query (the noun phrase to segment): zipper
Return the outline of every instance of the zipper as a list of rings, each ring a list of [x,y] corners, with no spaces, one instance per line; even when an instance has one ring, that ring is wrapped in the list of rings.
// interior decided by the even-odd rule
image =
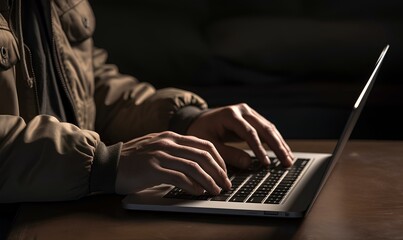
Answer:
[[[15,18],[16,26],[16,33],[17,37],[16,38],[18,41],[18,46],[21,56],[22,70],[23,76],[26,81],[27,87],[32,88],[33,88],[34,84],[34,82],[33,78],[29,73],[28,67],[26,62],[25,53],[25,45],[23,40],[22,27],[22,20],[21,22],[22,11],[21,0],[17,0],[16,3],[16,7],[17,9],[15,13],[16,14]]]
[[[37,86],[34,71],[32,65],[32,54],[28,47],[24,45],[24,49],[26,49],[28,53],[28,57],[31,68],[29,69],[31,70],[30,72],[32,77],[28,80],[29,87],[33,89],[36,101],[37,114],[39,114],[40,110],[39,101],[39,95],[37,90]],[[25,59],[24,60],[25,62]],[[28,66],[27,67],[28,69]]]
[[[10,29],[14,36],[17,41],[18,39],[18,48],[20,52],[21,65],[22,69],[22,76],[26,83],[26,87],[33,89],[35,100],[36,112],[38,115],[40,110],[38,94],[36,86],[36,80],[31,66],[31,71],[29,71],[26,55],[26,50],[23,38],[22,29],[22,19],[21,21],[22,13],[21,0],[9,1],[10,8],[16,3],[16,9],[14,13],[11,13],[11,9],[9,18],[11,19],[11,14],[15,14],[14,20],[16,25],[15,28],[15,34],[13,28]],[[32,56],[29,50],[29,56],[30,64],[32,61]],[[8,21],[12,24],[13,21]]]

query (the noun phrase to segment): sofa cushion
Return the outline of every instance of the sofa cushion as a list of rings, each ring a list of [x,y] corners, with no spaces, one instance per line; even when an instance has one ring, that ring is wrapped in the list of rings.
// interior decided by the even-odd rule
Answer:
[[[322,21],[309,19],[291,18],[249,17],[230,18],[211,24],[206,32],[213,54],[228,61],[250,69],[267,72],[272,74],[302,77],[352,77],[361,76],[369,72],[381,49],[391,41],[398,42],[403,42],[403,34],[398,34],[399,30],[392,27],[386,29],[384,23],[354,20],[332,21]],[[401,55],[394,55],[402,60],[403,53],[396,47],[393,51],[400,51]]]

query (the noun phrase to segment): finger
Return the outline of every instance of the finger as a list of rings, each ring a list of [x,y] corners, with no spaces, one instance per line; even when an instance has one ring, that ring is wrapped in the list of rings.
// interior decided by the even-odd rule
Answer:
[[[194,195],[200,195],[204,194],[204,189],[197,183],[192,179],[188,177],[184,174],[180,172],[174,170],[161,168],[159,174],[161,178],[164,183],[173,185],[182,189],[188,193]]]
[[[293,159],[294,157],[294,156],[291,149],[281,135],[277,128],[273,125],[274,127],[273,129],[280,138],[282,144],[284,148],[286,148],[289,154]],[[252,111],[259,119],[262,123],[264,125],[268,122],[270,124],[271,124],[267,119],[260,114],[254,110],[252,108]]]
[[[182,136],[180,134],[176,141],[179,144],[197,148],[209,152],[210,154],[218,164],[225,172],[227,171],[225,162],[215,147],[210,141],[202,139],[192,136]]]
[[[289,157],[291,157],[293,159],[295,158],[293,153],[291,149],[286,142],[276,127],[274,125],[274,129],[273,130],[278,134],[276,135],[280,136],[282,141],[281,142],[282,146],[287,150]]]
[[[246,115],[245,117],[258,131],[263,140],[267,143],[270,148],[277,156],[284,166],[292,166],[293,156],[290,149],[281,135],[274,125],[262,117],[258,115]]]
[[[179,156],[183,158],[191,159],[198,162],[199,165],[219,183],[225,189],[231,187],[231,184],[226,173],[226,168],[225,163],[219,153],[211,142],[196,137],[190,136],[185,136],[181,135],[171,132],[166,132],[161,135],[167,139],[172,139],[162,145],[156,145],[160,149],[164,149],[165,151],[169,151],[172,155]]]
[[[182,173],[187,177],[193,180],[207,191],[212,194],[220,194],[221,189],[216,183],[211,176],[202,169],[199,164],[193,161],[174,156],[163,152],[161,152],[157,155],[161,157],[159,158],[160,164],[163,168],[168,169],[174,170]]]
[[[216,183],[223,188],[227,190],[231,187],[231,183],[226,173],[218,164],[212,157],[209,152],[203,150],[188,146],[184,145],[180,145],[176,143],[172,142],[172,146],[165,149],[166,152],[173,156],[177,157],[191,161],[196,164],[202,168],[204,172],[213,178]],[[191,163],[187,163],[190,165]]]
[[[245,141],[246,141],[249,146],[261,163],[265,165],[269,165],[270,164],[270,160],[267,155],[267,153],[263,146],[261,142],[258,134],[255,128],[248,122],[242,117],[236,117],[229,120],[226,123],[226,127],[228,127],[228,130],[235,132],[239,137]]]
[[[240,149],[233,147],[217,142],[215,144],[218,150],[229,165],[239,168],[244,169],[248,168],[251,165],[252,161],[251,157],[244,151]]]

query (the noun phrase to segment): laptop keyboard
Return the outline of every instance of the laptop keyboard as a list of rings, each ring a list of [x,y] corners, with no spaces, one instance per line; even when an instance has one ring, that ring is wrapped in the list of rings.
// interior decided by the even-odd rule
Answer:
[[[222,191],[218,196],[213,196],[207,193],[199,196],[191,195],[187,193],[183,190],[177,187],[174,188],[163,197],[170,198],[194,200],[219,201],[252,203],[275,204],[280,204],[293,186],[309,161],[309,159],[304,159],[300,158],[295,160],[294,164],[289,168],[282,167],[278,159],[273,159],[270,168],[261,168],[256,160],[254,165],[247,171],[228,171],[228,175],[232,183],[232,188],[227,191]]]

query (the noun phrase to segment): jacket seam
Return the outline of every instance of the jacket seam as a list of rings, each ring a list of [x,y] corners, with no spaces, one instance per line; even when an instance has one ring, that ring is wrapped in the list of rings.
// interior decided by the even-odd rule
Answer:
[[[64,10],[63,8],[63,13],[58,16],[61,17],[62,17],[72,9],[74,8],[83,2],[87,0],[81,0],[79,1],[68,8]]]

